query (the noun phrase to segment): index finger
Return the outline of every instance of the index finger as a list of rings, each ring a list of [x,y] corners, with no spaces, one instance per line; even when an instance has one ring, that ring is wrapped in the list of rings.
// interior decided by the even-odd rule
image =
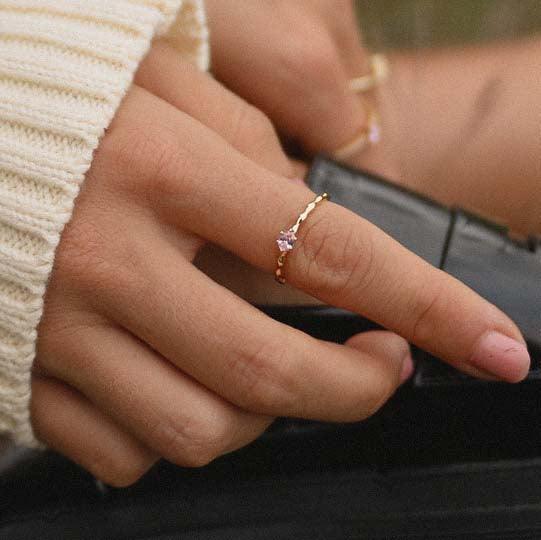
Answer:
[[[464,371],[477,376],[492,375],[512,383],[524,379],[529,368],[529,355],[519,330],[505,314],[456,279],[428,264],[365,219],[332,202],[323,201],[300,226],[294,248],[288,255],[284,269],[288,282],[329,304],[359,313]],[[157,183],[163,192],[158,194],[160,210],[183,227],[233,252],[248,262],[269,272],[274,272],[279,252],[276,243],[278,234],[292,225],[316,194],[307,188],[272,173],[243,156],[210,130],[172,107],[168,116],[168,132],[178,133],[178,143],[170,145],[175,153],[159,171],[161,177]]]

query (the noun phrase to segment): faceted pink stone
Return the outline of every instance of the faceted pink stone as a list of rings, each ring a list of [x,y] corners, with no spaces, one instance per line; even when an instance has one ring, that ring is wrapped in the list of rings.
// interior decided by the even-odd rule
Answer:
[[[290,230],[285,231],[281,231],[277,241],[278,246],[280,251],[284,252],[288,251],[292,249],[297,238],[296,237],[294,232]]]

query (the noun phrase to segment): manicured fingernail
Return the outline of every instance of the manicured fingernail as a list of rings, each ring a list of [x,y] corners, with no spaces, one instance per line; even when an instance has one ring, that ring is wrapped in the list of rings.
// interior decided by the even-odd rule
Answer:
[[[485,334],[481,337],[470,360],[471,364],[476,367],[492,374],[499,378],[509,382],[518,382],[525,378],[529,370],[530,364],[530,357],[527,348],[524,344],[517,341],[496,331],[492,331]]]
[[[411,353],[408,353],[403,361],[402,369],[400,377],[400,384],[402,384],[409,379],[412,375],[414,371],[414,365]]]

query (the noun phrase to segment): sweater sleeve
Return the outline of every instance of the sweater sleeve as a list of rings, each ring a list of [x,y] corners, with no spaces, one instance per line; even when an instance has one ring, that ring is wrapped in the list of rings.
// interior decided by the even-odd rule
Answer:
[[[0,433],[7,433],[19,444],[33,446],[37,445],[29,418],[30,373],[35,353],[37,329],[43,310],[43,298],[62,230],[71,217],[73,205],[100,139],[128,88],[138,65],[156,34],[167,35],[170,42],[202,69],[207,69],[208,47],[202,0],[0,0]]]

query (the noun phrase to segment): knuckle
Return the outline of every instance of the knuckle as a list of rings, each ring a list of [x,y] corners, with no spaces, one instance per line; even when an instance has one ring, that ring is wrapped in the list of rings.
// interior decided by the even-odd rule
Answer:
[[[98,322],[97,321],[73,308],[62,297],[58,298],[49,291],[45,302],[43,315],[37,328],[36,357],[35,364],[39,364],[47,369],[51,366],[46,365],[49,360],[58,356],[63,357],[71,356],[75,352],[80,352],[82,343],[86,334],[86,330]]]
[[[436,279],[426,282],[424,287],[418,289],[414,301],[412,302],[413,310],[411,337],[411,341],[417,344],[427,343],[433,338],[440,320],[439,314],[446,312],[444,304],[446,297],[443,291],[444,286],[443,277],[440,270],[436,270]]]
[[[72,325],[69,314],[66,318],[60,313],[53,313],[47,308],[38,328],[37,353],[36,358],[43,367],[48,368],[49,359],[55,358],[59,352],[64,355],[69,354],[68,350],[70,340],[65,339],[65,333],[71,333]]]
[[[81,284],[91,280],[87,285],[91,288],[97,284],[95,280],[100,280],[104,276],[101,270],[107,261],[106,234],[100,225],[78,214],[64,231],[58,250],[55,262],[55,275],[58,280],[66,284]],[[94,273],[99,272],[97,277]]]
[[[288,368],[291,356],[287,353],[287,347],[282,344],[268,343],[261,344],[246,344],[238,349],[232,356],[228,367],[233,379],[235,386],[238,390],[235,399],[239,406],[262,414],[281,415],[298,409],[295,387],[293,378]]]
[[[241,101],[236,105],[231,117],[231,132],[229,138],[233,146],[243,146],[249,143],[252,148],[255,144],[256,149],[263,149],[277,143],[278,139],[275,129],[271,121],[262,111],[251,105]]]
[[[182,186],[182,179],[177,177],[186,171],[190,161],[187,156],[190,152],[180,142],[177,135],[173,129],[162,123],[150,122],[144,123],[139,122],[117,130],[115,134],[105,138],[106,145],[100,145],[99,152],[104,152],[108,162],[114,163],[114,169],[120,172],[114,180],[117,186],[130,197],[134,196],[145,201],[152,195],[160,197],[170,194],[174,186],[176,193]]]
[[[227,420],[217,415],[212,419],[201,420],[193,418],[189,420],[183,419],[179,420],[165,419],[160,419],[153,430],[152,438],[158,445],[163,456],[178,465],[190,467],[203,467],[221,455],[230,442],[231,434]]]
[[[193,157],[196,153],[190,151],[188,143],[181,145],[175,133],[163,126],[155,130],[157,134],[147,133],[144,137],[154,139],[148,143],[153,152],[153,156],[147,163],[146,177],[150,179],[151,186],[144,182],[142,196],[148,200],[150,187],[150,194],[154,196],[156,205],[165,197],[176,199],[181,195],[189,194],[193,186]]]
[[[38,327],[38,338],[36,344],[36,358],[34,363],[44,367],[48,368],[49,359],[55,358],[58,352],[65,352],[63,340],[59,339],[70,315],[68,313],[66,319],[60,310],[52,309],[47,304],[43,315]]]
[[[103,322],[89,318],[83,321],[78,320],[78,314],[60,313],[51,316],[47,309],[38,329],[38,335],[36,357],[34,364],[38,372],[42,369],[58,377],[69,377],[73,380],[83,378],[88,374],[97,373],[102,361],[99,355],[94,354],[95,349],[92,328],[104,324]]]
[[[76,213],[63,232],[55,259],[50,294],[65,294],[67,290],[75,291],[77,295],[92,298],[102,297],[104,293],[116,294],[127,289],[132,291],[134,287],[141,285],[141,268],[144,264],[144,257],[137,242],[125,241],[127,236],[118,225],[118,213],[114,217],[111,210],[104,211],[95,208]]]
[[[125,126],[125,127],[116,134],[111,151],[112,156],[122,168],[131,172],[135,172],[144,169],[155,162],[157,156],[158,160],[164,149],[169,146],[169,140],[165,137],[166,131],[151,125],[138,126],[138,125]]]
[[[322,212],[321,216],[306,222],[303,233],[300,257],[295,257],[293,261],[303,267],[293,271],[295,275],[304,275],[308,286],[313,292],[346,298],[352,291],[357,294],[369,286],[376,274],[375,261],[375,248],[373,240],[369,232],[361,231],[356,220],[333,218]]]

